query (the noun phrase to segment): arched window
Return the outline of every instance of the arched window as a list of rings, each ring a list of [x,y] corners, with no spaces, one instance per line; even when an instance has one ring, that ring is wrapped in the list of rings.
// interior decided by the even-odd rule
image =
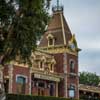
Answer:
[[[74,73],[75,71],[75,64],[73,60],[70,60],[70,72]]]
[[[17,86],[17,93],[21,94],[25,94],[25,90],[26,78],[22,76],[17,76],[16,80]]]

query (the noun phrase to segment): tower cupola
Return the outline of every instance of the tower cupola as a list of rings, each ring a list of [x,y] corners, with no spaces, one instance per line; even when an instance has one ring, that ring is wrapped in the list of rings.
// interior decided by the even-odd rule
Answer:
[[[58,11],[63,12],[63,6],[59,4],[59,0],[57,0],[57,5],[52,7],[52,11],[55,12],[60,12]]]

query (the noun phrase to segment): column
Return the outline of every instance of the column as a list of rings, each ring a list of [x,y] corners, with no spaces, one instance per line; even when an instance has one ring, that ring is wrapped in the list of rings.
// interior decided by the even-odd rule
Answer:
[[[33,93],[32,92],[31,88],[32,86],[32,81],[31,77],[32,73],[32,68],[29,68],[29,94]]]
[[[68,92],[67,89],[68,85],[67,87],[67,79],[68,81],[67,75],[68,71],[67,73],[67,54],[65,53],[63,53],[63,57],[64,55],[63,60],[63,66],[64,78],[64,97],[67,98],[68,97],[67,92]]]
[[[3,92],[4,92],[4,88],[3,79],[3,66],[0,65],[0,88],[2,91]]]
[[[58,82],[56,82],[56,97],[58,97]]]
[[[78,84],[76,88],[78,92],[77,91],[78,95],[77,93],[77,99],[79,99],[79,76],[77,76],[77,84]]]
[[[9,66],[9,72],[8,70],[9,76],[9,89],[8,93],[13,93],[12,86],[13,88],[13,65],[11,63]]]

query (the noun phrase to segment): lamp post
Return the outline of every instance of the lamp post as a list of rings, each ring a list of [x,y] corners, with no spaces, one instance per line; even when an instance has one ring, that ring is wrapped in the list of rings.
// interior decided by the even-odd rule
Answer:
[[[70,100],[74,100],[73,99],[75,96],[75,88],[72,86],[70,86],[69,91],[69,97],[72,99]]]

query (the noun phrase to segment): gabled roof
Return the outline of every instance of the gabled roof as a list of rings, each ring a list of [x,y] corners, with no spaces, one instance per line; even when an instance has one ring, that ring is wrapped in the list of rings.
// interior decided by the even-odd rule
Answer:
[[[47,47],[48,45],[48,41],[47,37],[50,33],[51,34],[54,36],[55,41],[54,45],[56,46],[61,45],[67,46],[68,45],[68,41],[71,39],[72,35],[68,25],[63,14],[63,11],[55,11],[57,12],[53,12],[53,15],[49,24],[48,25],[47,31],[45,33],[40,42],[40,45],[38,46],[43,47]]]

